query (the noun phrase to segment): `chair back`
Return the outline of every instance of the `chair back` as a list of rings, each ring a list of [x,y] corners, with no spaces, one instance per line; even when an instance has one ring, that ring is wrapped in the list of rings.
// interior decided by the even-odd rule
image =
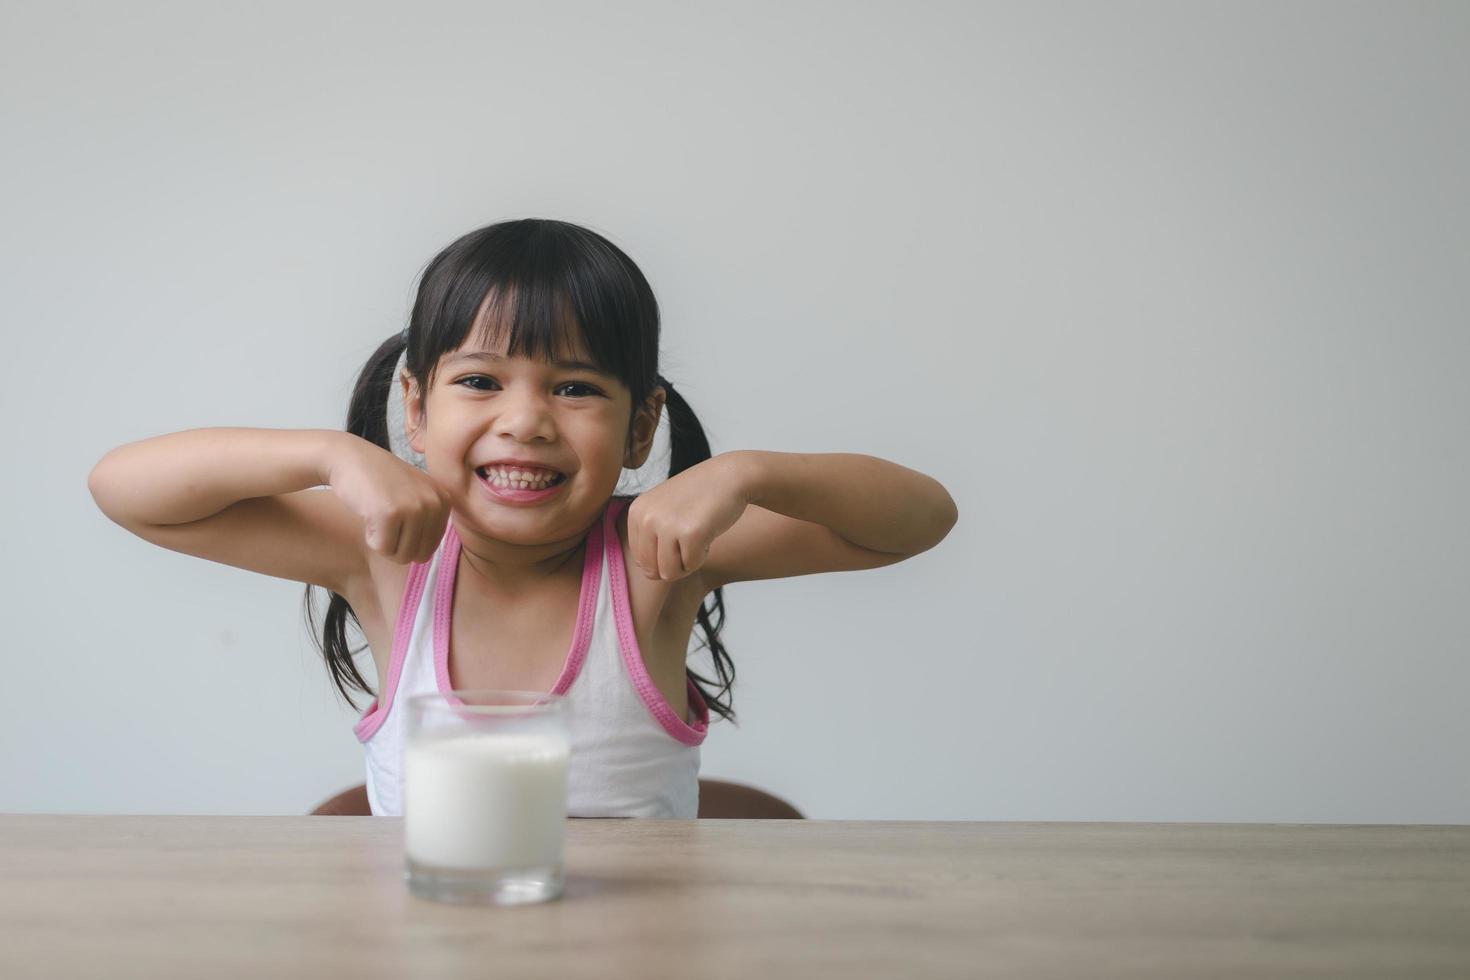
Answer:
[[[697,817],[702,818],[727,819],[802,819],[803,815],[793,806],[781,798],[749,785],[713,779],[699,779],[700,795]],[[370,811],[365,784],[358,784],[333,796],[315,808],[310,815],[369,816]]]

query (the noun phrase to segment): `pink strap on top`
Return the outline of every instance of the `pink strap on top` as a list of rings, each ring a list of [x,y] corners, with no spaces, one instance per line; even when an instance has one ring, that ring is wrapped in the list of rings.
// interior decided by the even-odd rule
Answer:
[[[411,565],[396,624],[385,692],[380,699],[375,699],[353,728],[360,742],[366,742],[382,725],[393,705],[414,623],[431,562]],[[578,675],[590,644],[595,606],[601,572],[603,524],[599,522],[588,535],[580,592],[578,618],[562,673],[551,693],[564,694]],[[433,621],[432,630],[436,680],[440,691],[446,693],[452,690],[448,673],[449,626],[461,542],[451,523],[440,546],[441,563],[432,606]]]
[[[604,535],[609,556],[609,569],[611,592],[622,658],[629,676],[648,710],[669,734],[685,745],[696,746],[703,742],[707,733],[709,713],[707,705],[691,677],[686,679],[689,703],[696,719],[692,726],[679,719],[649,676],[637,640],[630,611],[626,571],[616,521],[619,514],[631,502],[624,498],[614,498],[606,512]]]
[[[416,613],[431,563],[431,562],[411,564],[397,618],[386,684],[382,697],[374,699],[353,729],[359,740],[364,743],[376,732],[386,718],[393,703]],[[446,532],[446,537],[453,533],[452,524]]]
[[[550,694],[564,695],[580,672],[590,645],[601,572],[603,545],[602,526],[600,522],[588,533],[582,573],[578,613],[571,642],[560,675]],[[461,542],[451,525],[445,549],[446,571],[439,576],[434,601],[433,641],[435,673],[439,691],[453,704],[463,704],[461,700],[453,696],[448,661],[453,597]]]
[[[613,497],[605,511],[604,518],[589,532],[583,569],[577,621],[561,675],[550,693],[564,694],[579,674],[590,645],[604,546],[608,552],[611,593],[621,657],[629,677],[645,706],[666,732],[685,745],[701,745],[707,733],[709,714],[707,705],[692,679],[686,679],[689,702],[696,719],[692,726],[677,717],[650,678],[637,642],[628,600],[626,569],[615,521],[630,500]],[[397,618],[384,696],[373,701],[353,730],[359,740],[366,743],[383,723],[392,707],[430,562],[412,564]],[[442,558],[433,601],[433,643],[436,681],[441,694],[453,691],[448,672],[449,631],[461,541],[450,523],[440,548]]]

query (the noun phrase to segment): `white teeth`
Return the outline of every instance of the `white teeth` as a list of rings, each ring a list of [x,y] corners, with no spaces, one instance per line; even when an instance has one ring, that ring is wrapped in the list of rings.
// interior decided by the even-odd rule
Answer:
[[[500,466],[482,468],[488,482],[497,487],[524,490],[538,490],[547,488],[559,478],[557,473],[549,471],[543,472]]]

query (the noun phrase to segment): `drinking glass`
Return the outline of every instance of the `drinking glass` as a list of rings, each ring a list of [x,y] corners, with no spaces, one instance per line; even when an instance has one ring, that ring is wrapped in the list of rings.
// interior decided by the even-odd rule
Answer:
[[[570,746],[565,698],[547,693],[494,690],[463,690],[409,697],[403,765],[403,816],[406,876],[411,893],[427,899],[457,903],[510,905],[546,901],[562,895],[563,853]]]

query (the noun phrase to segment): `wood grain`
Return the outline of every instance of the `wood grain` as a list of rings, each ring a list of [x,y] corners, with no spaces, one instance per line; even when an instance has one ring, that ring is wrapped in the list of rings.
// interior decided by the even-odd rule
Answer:
[[[594,820],[567,822],[567,894],[558,902],[518,908],[465,908],[425,902],[408,894],[402,878],[400,820],[379,818],[0,815],[0,977],[707,977],[718,978],[1009,977],[1470,977],[1470,827]]]

